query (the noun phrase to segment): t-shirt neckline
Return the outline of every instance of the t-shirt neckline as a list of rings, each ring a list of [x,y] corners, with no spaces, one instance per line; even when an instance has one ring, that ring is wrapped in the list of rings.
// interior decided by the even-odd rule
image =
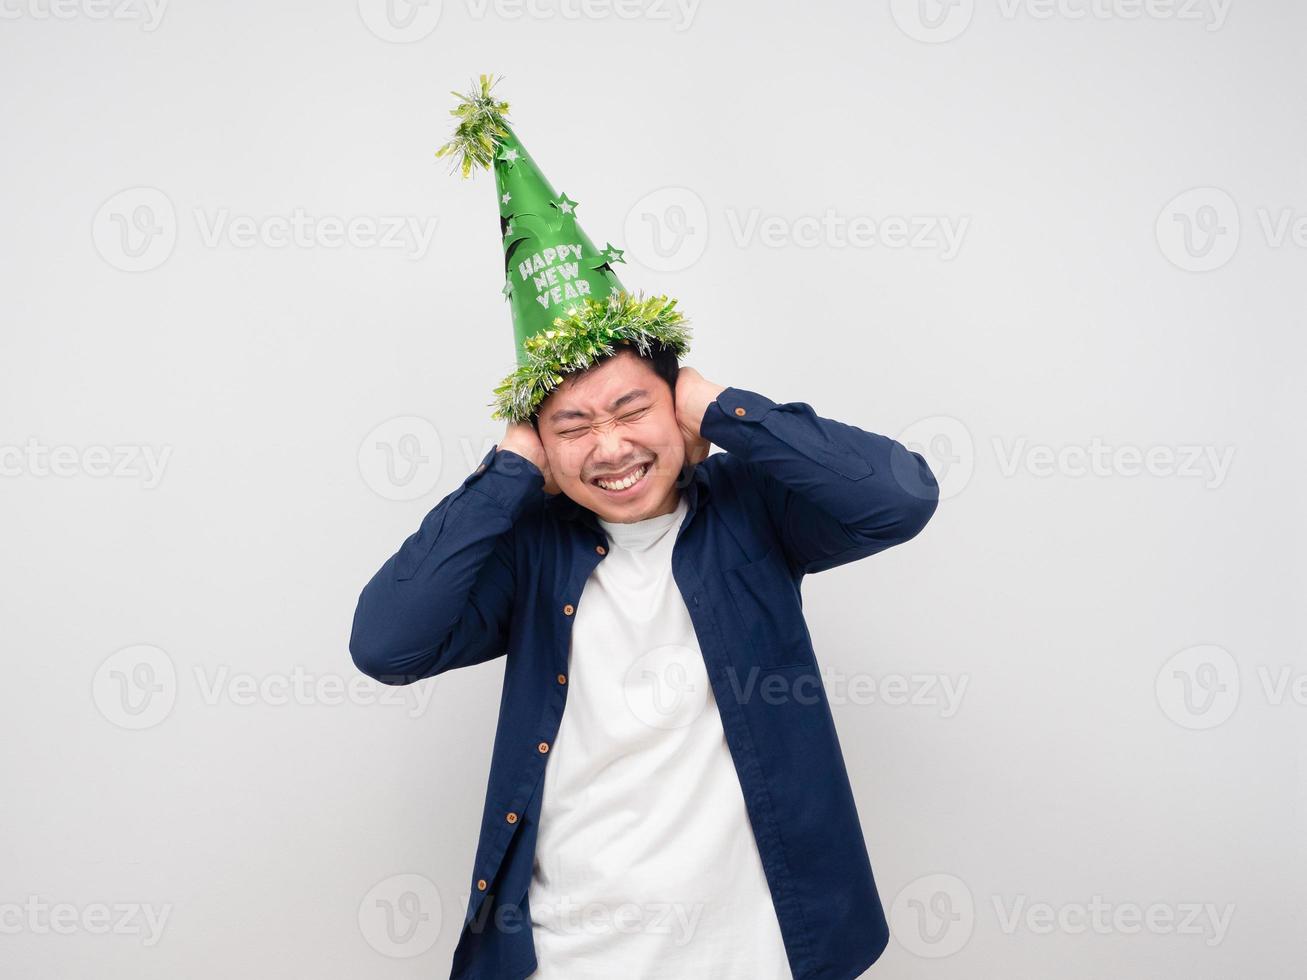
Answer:
[[[675,509],[671,512],[629,523],[609,522],[599,517],[598,521],[612,543],[629,550],[646,548],[658,540],[674,526],[678,525],[689,507],[685,498],[682,494]]]

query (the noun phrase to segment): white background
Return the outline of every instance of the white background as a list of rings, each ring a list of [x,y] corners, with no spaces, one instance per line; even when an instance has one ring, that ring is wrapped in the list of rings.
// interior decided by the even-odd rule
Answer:
[[[513,359],[490,181],[458,181],[432,153],[450,132],[452,96],[480,71],[502,72],[516,130],[593,238],[627,248],[626,286],[676,295],[697,331],[689,362],[709,377],[912,442],[929,455],[946,497],[929,528],[907,547],[806,580],[806,607],[894,939],[870,977],[1246,978],[1290,975],[1304,960],[1304,742],[1303,274],[1307,261],[1302,5],[1285,0],[1176,2],[730,3],[462,0],[386,10],[379,2],[70,3],[6,0],[0,6],[0,267],[0,594],[3,604],[0,775],[0,974],[17,977],[445,977],[474,857],[503,661],[396,690],[359,680],[346,648],[354,602],[366,579],[503,434],[487,403]],[[365,230],[395,218],[434,232],[383,248]],[[278,232],[300,213],[309,231],[281,246]]]

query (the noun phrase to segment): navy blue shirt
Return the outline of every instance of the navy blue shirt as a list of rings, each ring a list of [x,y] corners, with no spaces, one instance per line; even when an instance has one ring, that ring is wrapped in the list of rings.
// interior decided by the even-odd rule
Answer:
[[[888,932],[831,712],[802,611],[802,577],[872,555],[916,536],[937,508],[938,486],[923,458],[890,438],[817,415],[806,402],[778,403],[754,391],[727,386],[704,412],[700,434],[724,451],[682,468],[678,484],[689,505],[673,546],[672,568],[701,648],[795,980],[850,980],[862,974],[884,951]],[[364,588],[355,613],[349,651],[359,670],[385,684],[405,684],[506,655],[502,694],[479,841],[469,880],[470,899],[453,959],[452,980],[523,980],[536,969],[528,903],[545,765],[565,707],[571,630],[586,581],[608,548],[595,514],[562,494],[545,494],[543,473],[523,456],[495,446],[463,483],[439,502]]]

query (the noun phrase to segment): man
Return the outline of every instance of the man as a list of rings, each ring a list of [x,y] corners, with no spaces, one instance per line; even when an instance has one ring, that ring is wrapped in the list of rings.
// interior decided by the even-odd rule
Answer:
[[[802,577],[874,554],[917,535],[937,506],[938,487],[923,459],[887,437],[819,416],[805,402],[776,402],[755,391],[712,383],[677,360],[686,338],[666,301],[636,301],[615,286],[606,303],[589,300],[522,339],[527,358],[499,390],[505,436],[373,577],[360,595],[349,648],[359,670],[387,684],[406,684],[505,655],[504,684],[479,841],[451,977],[469,980],[852,980],[880,956],[888,934],[836,733],[801,608]],[[567,248],[539,239],[520,249],[520,288],[534,275],[544,296],[553,286],[528,257]],[[534,228],[581,240],[578,259],[601,254],[571,225]],[[495,106],[496,150],[520,149]],[[466,121],[488,105],[483,88],[456,111]],[[510,181],[543,179],[515,153]],[[531,226],[527,213],[507,222]]]

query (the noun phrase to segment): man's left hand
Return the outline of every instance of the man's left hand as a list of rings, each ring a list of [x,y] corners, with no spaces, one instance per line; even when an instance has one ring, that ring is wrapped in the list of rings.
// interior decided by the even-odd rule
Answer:
[[[685,443],[686,461],[692,465],[702,461],[709,454],[710,443],[700,435],[700,424],[708,407],[726,387],[706,380],[694,367],[680,366],[678,373],[675,396],[675,402],[677,421]]]

